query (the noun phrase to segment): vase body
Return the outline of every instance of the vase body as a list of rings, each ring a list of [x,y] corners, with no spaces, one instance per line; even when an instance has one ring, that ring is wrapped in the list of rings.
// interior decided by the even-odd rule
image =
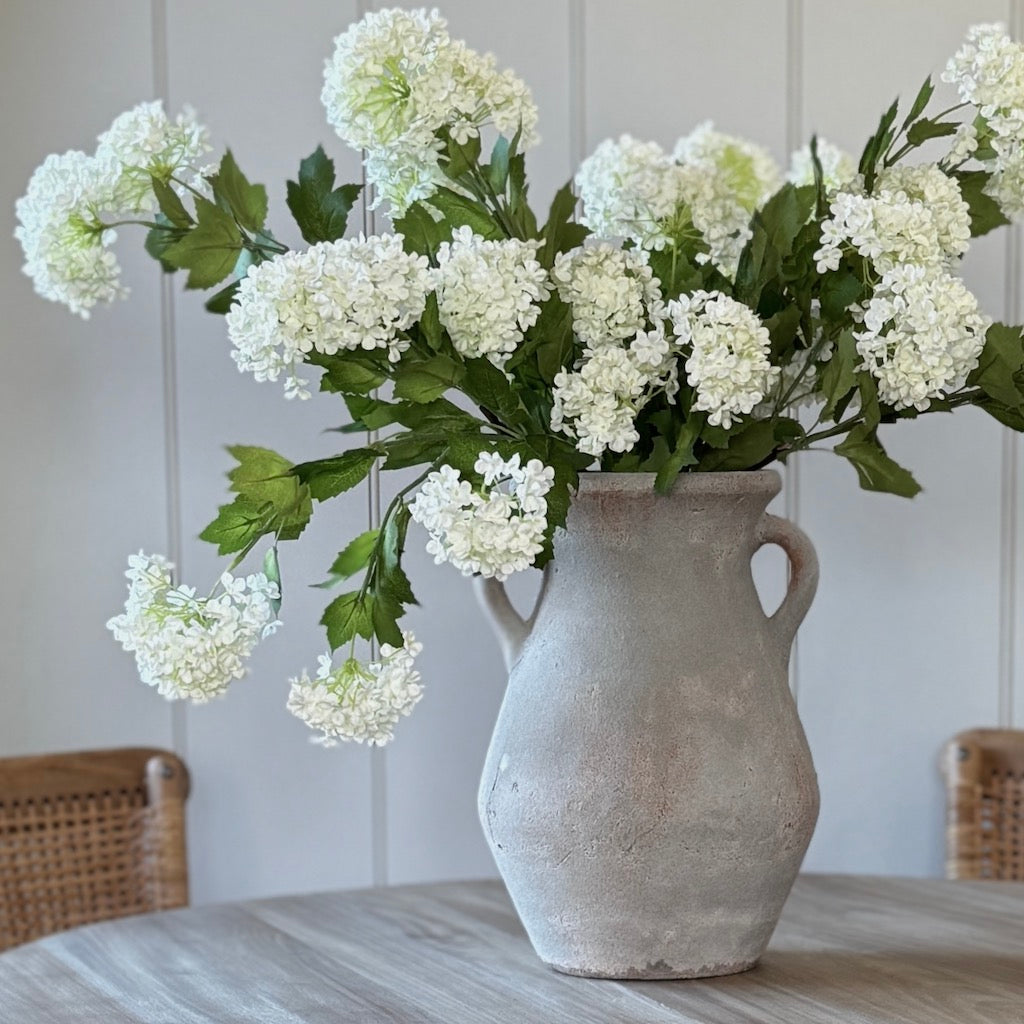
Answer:
[[[787,681],[792,639],[813,595],[818,570],[812,547],[795,527],[764,512],[781,483],[774,471],[683,475],[670,496],[657,495],[649,474],[584,474],[564,531],[559,531],[545,586],[531,621],[519,621],[496,581],[481,581],[482,599],[494,616],[510,665],[510,681],[487,755],[478,799],[486,839],[533,946],[544,961],[564,973],[615,978],[681,978],[734,973],[754,966],[771,936],[812,834],[818,811],[817,777]],[[752,579],[751,556],[764,543],[781,543],[793,563],[789,593],[774,616],[764,614]]]

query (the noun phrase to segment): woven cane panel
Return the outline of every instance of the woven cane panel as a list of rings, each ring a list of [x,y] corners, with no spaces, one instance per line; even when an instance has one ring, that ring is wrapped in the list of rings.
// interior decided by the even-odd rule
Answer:
[[[146,806],[146,793],[142,787],[85,794],[0,800],[0,950],[77,925],[156,909],[155,870],[160,851],[153,848],[151,812]]]
[[[979,788],[979,877],[1007,880],[1024,880],[1024,776],[1006,771],[993,770]]]

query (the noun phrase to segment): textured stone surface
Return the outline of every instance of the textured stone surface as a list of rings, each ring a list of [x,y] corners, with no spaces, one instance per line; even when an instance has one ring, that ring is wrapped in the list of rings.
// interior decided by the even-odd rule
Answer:
[[[818,569],[812,546],[795,527],[764,512],[781,485],[775,471],[685,475],[668,498],[654,493],[650,474],[590,474],[583,477],[532,624],[518,622],[493,581],[482,588],[513,668],[484,769],[478,803],[486,837],[530,938],[542,959],[567,973],[624,978],[696,977],[733,973],[753,967],[770,938],[813,831],[819,803],[815,772],[786,678],[792,638],[814,594]],[[787,599],[771,618],[764,614],[753,583],[750,558],[764,542],[785,546],[794,567]]]

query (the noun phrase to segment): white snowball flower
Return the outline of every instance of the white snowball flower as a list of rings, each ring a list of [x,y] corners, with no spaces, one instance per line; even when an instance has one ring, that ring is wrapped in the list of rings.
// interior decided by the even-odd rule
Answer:
[[[754,210],[762,206],[783,183],[779,169],[767,150],[745,140],[715,131],[712,122],[705,122],[675,144],[674,158],[686,171],[681,180],[683,195],[690,208],[694,225],[700,230],[709,248],[711,261],[728,277],[734,276],[743,246],[751,236],[749,221]]]
[[[304,670],[298,678],[291,678],[287,709],[311,728],[321,733],[312,740],[326,747],[336,746],[339,740],[382,746],[393,739],[394,728],[401,717],[409,715],[423,695],[420,673],[414,669],[414,661],[423,648],[410,632],[403,632],[403,647],[396,648],[388,644],[382,645],[379,660],[365,665],[351,657],[335,670],[330,653],[320,656],[316,676],[312,680]]]
[[[857,163],[850,154],[824,139],[820,137],[817,141],[817,153],[822,169],[824,187],[828,191],[835,191],[850,185],[857,177]],[[814,185],[814,168],[809,144],[793,152],[787,180],[798,186]]]
[[[279,596],[278,586],[261,573],[237,579],[226,573],[220,578],[222,593],[215,597],[197,598],[193,588],[172,585],[171,564],[159,556],[140,554],[129,557],[129,593],[124,613],[109,620],[107,626],[125,650],[134,652],[140,678],[168,699],[185,699],[202,704],[223,694],[232,681],[243,677],[247,671],[245,662],[259,640],[273,632],[280,624],[275,618],[273,603]]]
[[[908,265],[891,268],[882,278],[868,303],[854,314],[864,329],[855,333],[857,349],[870,373],[877,379],[880,400],[898,409],[913,407],[922,411],[928,408],[932,399],[945,397],[961,388],[978,363],[991,321],[979,312],[977,301],[960,280],[941,270]]]
[[[318,243],[304,252],[289,252],[249,268],[226,318],[229,337],[234,347],[231,354],[240,371],[252,371],[258,381],[276,381],[283,370],[286,374],[285,388],[287,397],[309,397],[297,370],[305,354],[314,350],[327,356],[343,350],[387,350],[389,359],[396,362],[410,342],[399,335],[422,315],[431,283],[426,257],[403,252],[401,235],[349,239]]]
[[[557,255],[552,270],[552,277],[562,300],[571,306],[575,333],[585,344],[596,347],[610,342],[630,339],[645,328],[648,320],[654,320],[661,305],[659,284],[648,265],[648,253],[642,250],[622,250],[605,243],[577,249]]]
[[[542,549],[547,523],[547,503],[545,497],[553,484],[554,470],[533,458],[522,467],[518,453],[507,461],[482,451],[474,468],[483,478],[482,486],[476,488],[451,466],[445,465],[428,476],[410,507],[411,514],[430,534],[427,550],[438,564],[449,562],[464,575],[476,574],[501,580],[532,565]]]
[[[978,148],[978,131],[976,125],[972,122],[964,122],[958,128],[950,144],[949,152],[942,162],[942,166],[954,168],[970,159]]]
[[[452,241],[440,244],[437,255],[438,268],[432,272],[437,297],[440,322],[446,328],[457,351],[469,358],[486,356],[495,366],[502,367],[523,339],[525,331],[536,323],[542,302],[550,296],[547,273],[536,259],[540,241],[512,239],[492,241],[475,234],[467,225],[453,231]]]
[[[950,60],[942,77],[944,81],[956,84],[962,100],[977,107],[993,135],[989,140],[995,158],[982,161],[982,165],[992,176],[985,189],[997,202],[1007,218],[1018,218],[1024,215],[1024,47],[1010,38],[1001,24],[979,24],[970,29],[965,43]]]
[[[673,219],[683,201],[683,176],[680,168],[656,143],[639,141],[628,135],[622,135],[618,140],[606,139],[580,166],[574,180],[584,207],[581,223],[603,238],[629,238],[642,248],[660,249],[670,242]]]
[[[968,249],[970,237],[970,214],[956,181],[933,163],[916,167],[892,167],[879,174],[874,194],[869,196],[852,192],[837,192],[830,205],[830,217],[823,221],[821,235],[822,246],[815,254],[819,273],[838,268],[844,245],[848,245],[873,263],[880,274],[902,263],[946,268]]]
[[[511,71],[499,71],[492,55],[480,55],[448,36],[447,23],[436,11],[388,9],[369,13],[335,39],[335,51],[326,64],[322,97],[329,123],[348,144],[368,152],[367,173],[382,199],[386,199],[399,214],[414,200],[428,196],[443,178],[438,166],[439,133],[446,130],[460,144],[478,135],[484,124],[511,138],[519,131],[521,151],[536,143],[537,110],[528,88]]]
[[[708,423],[729,428],[737,416],[750,413],[765,397],[777,382],[781,370],[770,363],[771,341],[766,327],[753,311],[743,304],[719,292],[699,291],[669,302],[668,309],[680,346],[691,350],[685,364],[686,378],[697,393],[692,409],[708,412]]]
[[[135,214],[157,211],[157,203],[151,184],[151,176],[168,183],[171,176],[182,177],[190,183],[199,175],[201,158],[211,150],[208,130],[198,122],[194,111],[187,107],[172,121],[165,114],[161,100],[140,104],[117,117],[109,129],[99,136],[97,154],[99,160],[116,165],[118,172],[112,184],[113,207],[122,212]],[[180,193],[184,193],[184,186],[175,183],[174,188]]]
[[[14,234],[22,246],[25,258],[23,270],[33,281],[36,292],[43,297],[63,304],[76,314],[88,319],[91,308],[101,302],[108,303],[127,294],[127,289],[120,284],[120,266],[109,248],[116,238],[115,232],[101,228],[101,213],[110,208],[113,174],[111,166],[77,150],[58,155],[50,155],[32,175],[25,195],[16,202],[17,225]]]

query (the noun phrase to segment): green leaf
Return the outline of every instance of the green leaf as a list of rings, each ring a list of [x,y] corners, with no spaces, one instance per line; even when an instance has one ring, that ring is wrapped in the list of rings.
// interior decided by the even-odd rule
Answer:
[[[820,296],[821,308],[824,318],[833,321],[842,321],[849,306],[860,300],[865,290],[865,285],[858,277],[841,266],[838,271],[826,273],[821,279]]]
[[[771,342],[771,355],[773,362],[779,363],[784,353],[788,353],[796,337],[801,318],[801,308],[794,304],[790,304],[764,321],[764,325],[768,331]]]
[[[236,280],[207,299],[203,307],[209,312],[222,315],[227,313],[233,303],[239,289],[240,281]]]
[[[551,205],[548,218],[542,233],[543,245],[537,257],[542,266],[549,268],[553,265],[555,256],[559,253],[565,252],[580,245],[588,233],[586,228],[572,221],[578,200],[573,191],[573,183],[571,178],[556,194]]]
[[[254,232],[261,230],[266,220],[268,209],[267,191],[263,185],[251,184],[238,167],[230,149],[225,152],[216,174],[212,175],[209,180],[217,199],[227,204],[236,221],[243,227]]]
[[[481,407],[499,415],[506,420],[516,412],[519,406],[518,399],[504,373],[496,367],[486,358],[478,358],[465,361],[465,378],[462,385],[463,390]]]
[[[184,206],[180,198],[171,186],[153,175],[151,181],[160,211],[169,223],[179,228],[188,229],[195,222]]]
[[[300,162],[298,181],[287,181],[287,205],[305,241],[311,244],[341,239],[345,234],[351,210],[362,189],[362,185],[348,184],[335,188],[335,165],[319,145],[314,152]]]
[[[161,226],[152,228],[146,234],[144,245],[145,250],[150,256],[159,261],[164,272],[169,273],[176,272],[177,266],[165,259],[166,250],[186,236],[186,230],[173,227],[163,214],[157,214],[155,220]]]
[[[403,216],[394,220],[394,231],[403,237],[403,247],[406,252],[424,255],[433,255],[441,243],[451,239],[451,226],[442,218],[437,220],[422,203],[413,203]]]
[[[366,478],[381,453],[375,446],[349,450],[341,455],[295,465],[292,470],[296,478],[308,486],[312,497],[323,502],[353,488]]]
[[[934,92],[934,86],[930,74],[925,80],[920,89],[902,125],[902,130],[906,130],[909,125],[916,120],[926,107]]]
[[[322,615],[320,622],[326,628],[329,645],[333,651],[359,635],[369,640],[373,634],[373,599],[371,594],[362,595],[358,590],[341,595],[329,604]]]
[[[915,146],[919,146],[930,139],[954,135],[959,127],[956,123],[947,122],[931,119],[920,119],[907,132],[907,140]]]
[[[268,580],[278,585],[278,597],[269,600],[276,616],[280,610],[282,602],[282,594],[280,569],[278,559],[276,543],[266,551],[263,562],[263,571]]]
[[[240,494],[231,504],[220,506],[216,518],[208,524],[199,535],[200,539],[217,545],[219,555],[226,555],[241,551],[273,528],[274,505],[270,502],[259,501]]]
[[[699,462],[699,471],[703,472],[716,471],[728,471],[755,468],[765,463],[776,449],[777,445],[774,426],[771,420],[754,421],[730,436],[728,446],[723,449],[715,449],[704,455]]]
[[[418,322],[419,331],[423,339],[434,352],[440,351],[444,343],[444,339],[439,317],[437,294],[432,291],[427,297],[426,304]]]
[[[442,214],[447,229],[446,237],[450,238],[453,229],[462,226],[469,226],[473,232],[487,239],[498,239],[503,237],[503,232],[491,214],[483,204],[446,188],[441,187],[424,202],[428,203]]]
[[[227,449],[239,464],[228,473],[231,490],[250,502],[269,506],[273,511],[273,520],[265,532],[277,532],[281,540],[292,540],[301,535],[311,516],[312,506],[308,489],[292,475],[292,464],[282,456],[268,449],[252,446],[231,446]]]
[[[917,494],[921,489],[909,471],[900,466],[886,454],[874,431],[864,423],[854,427],[844,441],[836,446],[834,451],[845,458],[854,466],[863,489],[890,493],[909,498]]]
[[[540,340],[536,350],[538,368],[545,383],[552,384],[555,376],[572,360],[574,349],[573,318],[571,306],[560,299],[557,295],[553,295],[542,307],[533,335]]]
[[[242,247],[241,233],[230,215],[208,200],[196,197],[197,225],[179,240],[164,250],[163,257],[166,261],[176,267],[189,270],[186,287],[192,289],[209,288],[224,280],[233,270]]]
[[[333,579],[330,583],[349,578],[367,567],[376,545],[380,533],[379,529],[375,528],[362,533],[352,540],[339,554],[331,566],[329,572]]]
[[[478,166],[481,152],[481,139],[477,136],[472,136],[464,143],[459,143],[453,138],[449,137],[447,143],[447,150],[448,162],[444,169],[446,176],[454,180],[459,178],[468,173],[473,167]]]
[[[970,385],[979,387],[991,398],[1004,407],[1018,408],[1024,405],[1024,396],[1014,378],[1024,367],[1024,344],[1020,327],[1013,327],[994,322],[987,332],[984,348],[979,359],[979,364],[967,380]]]
[[[318,356],[307,361],[322,367],[325,371],[320,383],[320,391],[353,395],[367,395],[382,384],[387,378],[370,360],[364,361],[352,353],[344,352],[333,356]]]
[[[669,494],[683,467],[697,464],[698,460],[693,450],[707,419],[702,413],[691,413],[682,427],[676,442],[667,460],[658,471],[655,482],[655,488],[658,493]]]
[[[878,128],[868,141],[862,153],[858,168],[859,173],[864,175],[866,192],[871,193],[877,171],[877,164],[892,142],[894,135],[892,128],[898,113],[898,98],[892,104],[882,116]]]
[[[371,617],[374,634],[380,642],[400,648],[403,644],[403,635],[397,621],[403,614],[403,609],[398,603],[394,601],[386,591],[378,590],[374,594],[371,610]]]
[[[1024,408],[1009,408],[989,399],[983,398],[974,403],[1002,424],[1018,432],[1024,432]]]
[[[429,402],[439,397],[461,381],[464,372],[462,366],[446,356],[439,355],[419,363],[401,362],[396,370],[395,378],[394,397],[419,402]]]
[[[509,172],[510,149],[508,140],[503,136],[499,136],[496,141],[492,150],[490,161],[487,171],[488,182],[497,195],[504,195],[508,182]]]
[[[869,430],[873,430],[881,423],[881,414],[876,381],[868,371],[857,372],[858,389],[861,403],[861,415],[864,420],[864,424]]]
[[[823,417],[832,417],[839,402],[857,386],[855,368],[861,361],[856,349],[856,342],[851,330],[844,330],[837,340],[831,358],[823,366],[820,379],[820,389],[826,400],[823,412]]]
[[[961,194],[969,209],[971,221],[971,237],[979,237],[998,227],[1010,224],[1008,220],[995,200],[984,191],[990,179],[990,175],[984,169],[974,171],[956,171],[953,176],[959,183]]]

